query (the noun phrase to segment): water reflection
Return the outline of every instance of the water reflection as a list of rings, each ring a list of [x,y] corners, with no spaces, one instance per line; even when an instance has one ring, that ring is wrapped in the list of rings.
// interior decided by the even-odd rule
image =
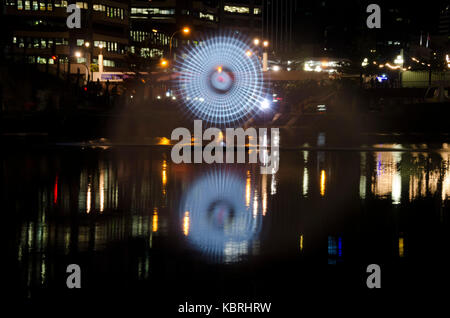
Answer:
[[[2,179],[4,215],[11,218],[15,233],[9,239],[17,257],[17,285],[23,287],[25,296],[31,297],[33,288],[46,288],[67,263],[88,257],[95,274],[106,272],[123,273],[128,279],[147,280],[166,272],[162,270],[175,259],[185,265],[200,254],[211,263],[236,265],[261,257],[277,259],[281,255],[298,255],[331,265],[344,264],[374,253],[384,260],[394,257],[403,261],[420,256],[424,249],[443,249],[448,241],[448,225],[450,185],[450,154],[447,144],[437,151],[424,151],[419,145],[416,151],[403,151],[399,145],[376,145],[377,151],[316,151],[282,152],[280,168],[276,175],[260,175],[258,165],[242,165],[233,170],[209,166],[173,165],[166,153],[152,150],[118,151],[114,149],[63,153],[36,153],[13,155],[4,158]],[[177,271],[167,269],[167,276]]]
[[[447,199],[450,193],[450,176],[449,166],[450,154],[444,151],[435,153],[413,152],[400,152],[390,151],[370,153],[362,152],[360,155],[361,159],[360,194],[361,199],[365,199],[367,194],[368,178],[371,180],[370,189],[370,193],[380,198],[390,198],[393,204],[400,204],[402,199],[412,201],[418,198],[436,194],[440,195],[443,201]],[[390,149],[401,148],[401,145],[376,145],[380,148],[383,146],[389,147]],[[373,171],[367,171],[367,167],[374,166],[370,160],[374,160],[375,165]]]
[[[251,189],[249,182],[251,176],[249,170],[245,179],[232,171],[212,168],[213,170],[192,183],[183,197],[180,212],[184,235],[188,236],[189,243],[207,257],[208,261],[229,263],[238,261],[251,252],[251,242],[256,239],[261,227],[262,217],[259,204],[260,198],[256,188],[253,192],[253,198],[249,200]]]

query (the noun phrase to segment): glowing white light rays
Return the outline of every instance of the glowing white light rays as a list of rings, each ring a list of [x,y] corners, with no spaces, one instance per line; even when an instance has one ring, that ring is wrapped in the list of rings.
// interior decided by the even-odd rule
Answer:
[[[266,93],[260,61],[250,45],[236,36],[218,36],[204,41],[196,46],[192,46],[184,52],[184,58],[178,62],[177,67],[180,75],[178,81],[178,93],[193,115],[208,122],[223,125],[242,122],[252,117],[254,113],[261,109]]]
[[[182,201],[180,208],[180,225],[186,220],[186,211],[189,211],[189,231],[187,237],[189,243],[198,250],[212,262],[233,262],[238,261],[249,252],[252,240],[260,231],[262,219],[262,215],[259,211],[258,204],[253,202],[246,202],[246,179],[224,170],[215,170],[213,172],[201,177],[190,186]]]

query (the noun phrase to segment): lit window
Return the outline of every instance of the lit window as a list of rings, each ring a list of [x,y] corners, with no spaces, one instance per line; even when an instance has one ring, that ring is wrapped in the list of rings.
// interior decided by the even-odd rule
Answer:
[[[27,0],[25,2],[25,10],[31,10],[31,3],[30,5],[31,2]]]
[[[37,11],[39,9],[38,2],[37,1],[33,1],[32,4],[33,11]]]
[[[23,10],[23,1],[22,0],[18,0],[17,3],[17,9],[19,10]]]
[[[77,46],[83,46],[84,44],[84,39],[77,39],[77,43],[76,41]]]
[[[206,19],[212,21],[214,21],[214,15],[210,14],[204,14],[201,12],[200,11],[199,16],[202,19]]]
[[[261,12],[261,8],[254,8],[253,13],[255,15],[260,15],[262,11]]]
[[[94,4],[93,6],[93,10],[95,11],[99,11],[104,12],[105,10],[105,6],[100,4]]]
[[[102,48],[105,48],[106,46],[106,42],[104,41],[94,41],[94,47],[98,47],[102,46]]]
[[[107,59],[103,60],[103,65],[107,67],[115,67],[115,62],[112,60],[105,60]]]
[[[88,9],[88,3],[86,2],[76,2],[77,7],[79,7],[81,9]]]
[[[224,11],[232,13],[247,14],[251,13],[250,12],[249,7],[230,6],[224,6]]]
[[[36,63],[39,64],[47,64],[47,60],[48,59],[44,58],[38,56],[36,60]]]

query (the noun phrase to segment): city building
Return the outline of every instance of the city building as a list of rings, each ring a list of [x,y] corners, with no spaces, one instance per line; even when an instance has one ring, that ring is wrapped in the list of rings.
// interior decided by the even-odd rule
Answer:
[[[122,1],[100,0],[75,1],[55,0],[41,0],[37,1],[19,0],[7,0],[4,4],[4,17],[7,22],[9,42],[6,49],[10,57],[17,61],[21,60],[26,63],[44,65],[48,69],[55,69],[59,72],[66,72],[70,69],[71,73],[91,74],[91,72],[97,70],[92,66],[98,64],[98,54],[103,53],[103,61],[104,71],[121,71],[127,68],[125,57],[129,43],[128,3]],[[81,28],[69,29],[66,24],[67,16],[67,6],[74,2],[81,10]]]
[[[175,0],[157,1],[132,0],[130,10],[130,52],[139,58],[147,59],[155,61],[170,55],[171,45],[175,53],[181,42],[190,43],[190,41],[198,41],[204,33],[218,28],[218,12],[217,1],[179,1]],[[181,32],[186,27],[188,28],[188,35]]]
[[[230,29],[235,30],[251,38],[256,37],[263,37],[263,11],[262,0],[249,0],[243,1],[221,0],[219,7],[219,15],[220,27],[223,29]]]

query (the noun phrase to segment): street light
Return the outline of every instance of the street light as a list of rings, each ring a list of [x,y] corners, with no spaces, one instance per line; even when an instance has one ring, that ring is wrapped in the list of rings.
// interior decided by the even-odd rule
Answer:
[[[264,40],[263,42],[263,46],[265,49],[263,53],[263,70],[265,73],[268,69],[268,58],[267,47],[269,46],[269,42],[268,40]]]
[[[254,45],[257,46],[259,45],[260,41],[258,38],[255,38],[253,41]]]
[[[99,44],[100,54],[99,52],[98,59],[99,71],[100,75],[100,77],[103,72],[103,52],[102,54],[103,45],[101,44]]]
[[[187,35],[188,34],[189,34],[191,30],[190,29],[189,27],[184,27],[183,29],[175,31],[172,35],[170,39],[169,46],[169,56],[171,59],[172,55],[172,44],[173,38],[175,35],[176,34],[182,32]]]
[[[88,66],[89,64],[88,71],[90,75],[89,67],[90,69],[91,60],[91,56],[89,50],[88,50],[90,46],[90,42],[85,42],[84,45],[86,49],[86,61],[85,61]]]
[[[169,64],[168,60],[167,60],[163,58],[162,60],[161,58],[160,65],[162,68],[166,68]]]
[[[88,82],[89,70],[86,64],[84,63],[85,64],[81,64],[85,66],[86,70],[86,85]],[[77,51],[75,53],[75,57],[80,58],[82,56],[81,52]]]

